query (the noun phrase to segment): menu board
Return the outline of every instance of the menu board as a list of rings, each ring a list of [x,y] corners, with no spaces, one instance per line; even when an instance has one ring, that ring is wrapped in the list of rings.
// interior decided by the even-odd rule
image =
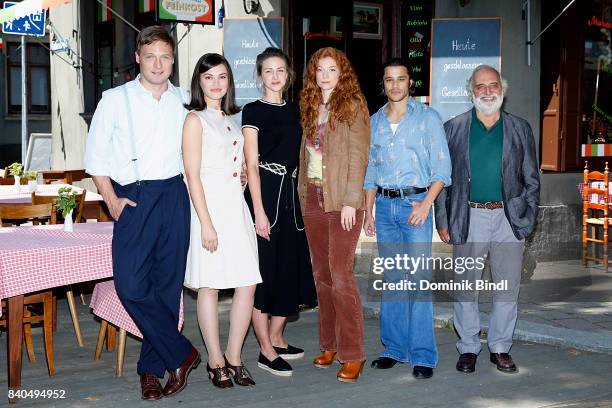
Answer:
[[[242,106],[249,102],[259,99],[262,95],[261,90],[257,89],[255,67],[256,57],[268,47],[283,48],[283,18],[225,18],[223,30],[223,53],[230,65],[233,73],[236,91],[236,98],[238,105]]]
[[[472,105],[465,85],[474,68],[485,63],[501,71],[501,18],[469,18],[467,19],[432,19],[432,39],[430,93],[431,103],[445,121],[470,109]]]
[[[402,3],[402,15],[401,46],[403,59],[409,64],[409,71],[410,78],[414,81],[411,94],[416,97],[420,96],[424,97],[429,96],[430,57],[431,21],[433,14],[433,0],[407,0]]]

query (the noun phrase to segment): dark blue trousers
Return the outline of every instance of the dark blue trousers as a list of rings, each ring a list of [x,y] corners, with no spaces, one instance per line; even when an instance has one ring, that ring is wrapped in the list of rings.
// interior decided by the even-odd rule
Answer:
[[[118,197],[125,197],[137,203],[136,208],[126,205],[114,227],[112,249],[114,280],[117,293],[125,308],[143,334],[143,340],[137,370],[139,374],[148,373],[163,377],[166,370],[177,369],[191,351],[191,344],[178,330],[180,300],[184,278],[190,233],[190,209],[188,192],[181,175],[165,180],[143,181],[122,186],[115,184],[115,191]]]

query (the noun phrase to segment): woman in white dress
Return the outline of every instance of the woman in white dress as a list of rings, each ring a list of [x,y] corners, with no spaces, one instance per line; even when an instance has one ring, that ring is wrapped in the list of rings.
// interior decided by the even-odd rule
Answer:
[[[218,54],[211,53],[203,55],[196,65],[191,84],[191,101],[188,107],[191,111],[186,118],[183,130],[183,157],[187,183],[191,199],[191,233],[185,280],[185,286],[198,292],[197,307],[198,320],[208,353],[207,369],[214,386],[225,388],[233,386],[232,379],[238,385],[255,385],[250,374],[241,362],[241,350],[250,322],[256,285],[262,281],[259,273],[256,235],[250,213],[243,196],[240,176],[243,160],[243,137],[239,128],[229,116],[240,111],[235,102],[234,83],[231,70],[225,58]],[[218,317],[218,290],[235,288],[230,315],[230,329],[227,347],[224,354],[220,348]]]

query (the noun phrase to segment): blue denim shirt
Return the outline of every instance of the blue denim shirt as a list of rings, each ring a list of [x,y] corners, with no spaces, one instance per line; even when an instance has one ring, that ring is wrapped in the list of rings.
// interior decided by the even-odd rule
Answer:
[[[451,184],[451,161],[442,121],[436,111],[426,105],[417,102],[410,96],[407,105],[407,109],[399,124],[395,135],[392,130],[385,109],[388,103],[370,117],[371,129],[371,141],[369,153],[369,160],[363,189],[374,190],[379,186],[385,188],[399,188],[414,187],[427,188],[435,181],[442,181],[446,187]]]

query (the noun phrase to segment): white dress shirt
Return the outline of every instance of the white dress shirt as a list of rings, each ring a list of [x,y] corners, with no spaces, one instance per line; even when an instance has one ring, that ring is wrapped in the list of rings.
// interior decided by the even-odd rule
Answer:
[[[86,171],[93,176],[108,176],[117,183],[123,185],[138,181],[132,154],[137,158],[136,163],[140,180],[159,180],[171,178],[181,173],[183,169],[181,151],[183,124],[187,111],[182,104],[188,102],[186,93],[168,82],[168,88],[161,96],[159,101],[154,98],[151,92],[144,88],[139,80],[140,74],[136,79],[123,85],[104,92],[94,114],[89,131],[86,146],[85,161]],[[135,143],[130,142],[129,136],[132,132],[127,113],[131,111]],[[126,87],[130,106],[128,111],[123,88]],[[136,151],[132,153],[132,145]]]

